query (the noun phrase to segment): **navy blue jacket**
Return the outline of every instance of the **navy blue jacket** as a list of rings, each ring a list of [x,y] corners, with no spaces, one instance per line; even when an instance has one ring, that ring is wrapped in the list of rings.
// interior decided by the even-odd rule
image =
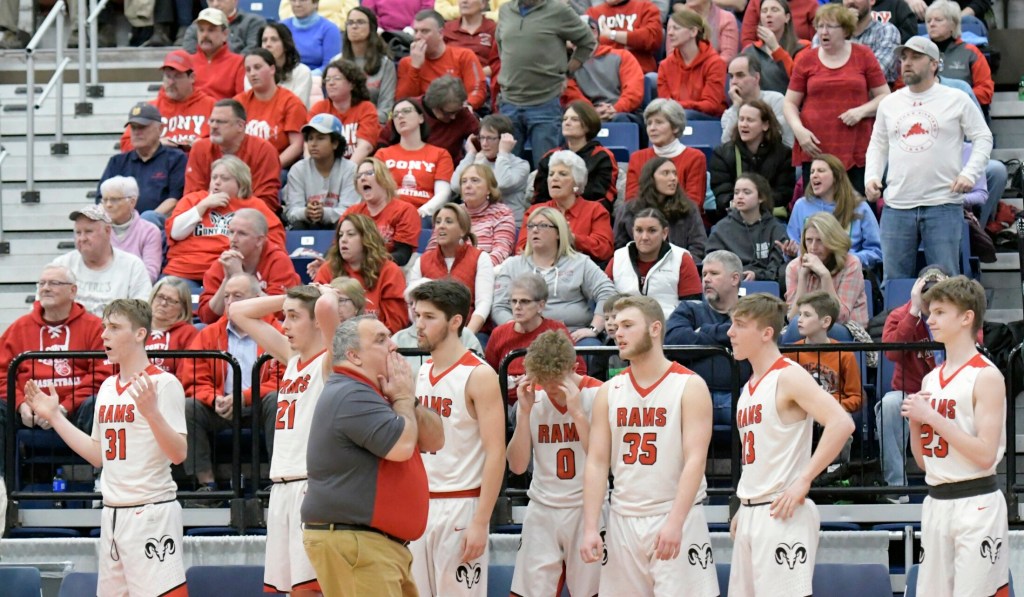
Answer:
[[[135,209],[140,213],[154,209],[167,198],[179,199],[183,196],[187,155],[179,149],[161,145],[149,161],[144,162],[135,150],[117,154],[111,157],[100,179],[99,184],[115,176],[133,176],[139,185],[140,194]],[[101,198],[98,184],[97,189],[97,204]]]

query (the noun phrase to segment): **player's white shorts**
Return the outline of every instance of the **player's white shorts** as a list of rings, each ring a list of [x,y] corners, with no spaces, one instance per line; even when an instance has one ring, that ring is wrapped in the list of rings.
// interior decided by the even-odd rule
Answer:
[[[408,545],[413,556],[412,576],[421,597],[440,597],[474,596],[487,597],[487,571],[489,563],[489,546],[485,548],[482,556],[470,562],[463,562],[461,558],[464,532],[469,526],[478,504],[479,497],[430,499],[426,530],[421,538]]]
[[[267,525],[267,537],[265,559],[264,588],[266,592],[290,592],[296,590],[321,591],[314,568],[310,562],[303,545],[303,534],[300,511],[307,487],[307,480],[282,483],[275,483],[271,489]]]
[[[683,587],[687,597],[716,597],[720,594],[708,527],[702,505],[692,506],[683,526],[680,556],[671,560],[660,560],[656,558],[654,547],[659,533],[667,518],[667,514],[645,517],[624,517],[611,510],[606,537],[607,561],[601,570],[600,595],[661,596],[679,596]]]
[[[812,595],[812,584],[820,526],[820,515],[813,501],[807,498],[802,505],[797,507],[789,519],[783,521],[770,517],[770,504],[751,506],[740,506],[732,555],[729,585],[729,596],[786,597]]]
[[[579,553],[583,537],[583,508],[552,508],[533,501],[526,510],[511,588],[511,594],[526,597],[559,595],[564,584],[573,596],[586,597],[597,596],[601,570],[601,562],[585,563]],[[604,536],[604,512],[601,520],[600,527]]]
[[[957,499],[943,500],[928,497],[924,500],[922,515],[922,558],[917,581],[917,594],[932,597],[1008,596],[1009,566],[1008,519],[1005,499],[1000,490],[983,495]]]
[[[183,528],[181,507],[177,500],[134,507],[103,507],[101,515],[101,530],[98,559],[98,581],[97,594],[102,597],[149,596],[187,596],[182,539]]]

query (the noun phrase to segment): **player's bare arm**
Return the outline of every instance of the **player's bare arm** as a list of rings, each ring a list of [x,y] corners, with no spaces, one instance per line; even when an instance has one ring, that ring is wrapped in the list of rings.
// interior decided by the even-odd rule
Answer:
[[[591,423],[589,449],[587,453],[584,476],[584,495],[583,514],[584,536],[581,548],[581,556],[584,562],[591,563],[599,561],[603,555],[603,542],[600,536],[598,526],[602,507],[607,489],[611,447],[611,431],[608,418],[608,381],[599,389],[594,402]]]
[[[497,374],[490,367],[480,366],[474,369],[467,382],[466,395],[470,414],[475,415],[480,431],[481,441],[485,456],[480,496],[476,510],[472,519],[463,536],[463,561],[471,561],[481,556],[486,548],[489,536],[489,526],[493,508],[499,494],[505,471],[505,412]]]
[[[704,380],[696,375],[692,375],[686,385],[681,400],[682,405],[681,428],[683,440],[684,464],[678,482],[676,494],[670,511],[662,528],[657,535],[655,547],[655,557],[662,560],[675,559],[680,553],[683,526],[693,504],[705,472],[707,453],[711,440],[713,425],[713,414],[711,395]]]
[[[808,415],[824,428],[817,446],[812,455],[807,468],[771,505],[771,515],[782,520],[787,520],[804,501],[813,480],[833,461],[855,429],[853,421],[831,394],[824,391],[804,369],[788,367],[780,374],[778,383],[777,406],[782,423],[793,423]]]
[[[102,467],[103,462],[100,442],[94,440],[88,435],[73,425],[66,417],[59,403],[59,398],[54,388],[48,388],[48,393],[42,391],[32,379],[25,384],[25,399],[36,416],[47,421],[70,448],[94,467],[98,468]]]
[[[184,461],[187,455],[187,445],[186,436],[172,429],[160,410],[155,384],[146,372],[140,374],[132,376],[128,393],[134,401],[139,412],[147,421],[162,452],[170,459],[173,464],[179,464]]]
[[[585,453],[588,451],[590,431],[590,420],[586,412],[583,408],[580,387],[567,376],[560,385],[560,387],[566,400],[567,412],[572,418],[576,426],[581,445]]]
[[[923,469],[923,457],[917,459],[923,445],[921,430],[922,425],[929,425],[937,435],[947,442],[979,468],[988,469],[994,465],[998,453],[1006,404],[1004,377],[993,367],[986,367],[978,375],[973,392],[974,412],[977,437],[973,436],[960,429],[953,421],[939,414],[932,406],[929,393],[924,392],[908,396],[902,404],[902,414],[910,421],[915,458]]]
[[[287,363],[292,355],[292,351],[285,336],[272,325],[263,319],[267,316],[283,310],[286,295],[277,295],[252,298],[239,301],[232,304],[228,314],[230,321],[255,340],[258,345],[280,362]]]
[[[332,346],[334,333],[341,320],[339,312],[339,304],[340,295],[332,286],[322,284],[317,286],[321,291],[321,296],[317,301],[314,307],[314,316],[319,326],[327,352],[324,361],[324,379],[330,375],[334,358]]]
[[[532,439],[530,421],[531,412],[536,396],[533,382],[525,378],[517,385],[517,405],[516,425],[511,439],[507,447],[507,459],[509,468],[513,474],[521,475],[528,469],[532,455]]]

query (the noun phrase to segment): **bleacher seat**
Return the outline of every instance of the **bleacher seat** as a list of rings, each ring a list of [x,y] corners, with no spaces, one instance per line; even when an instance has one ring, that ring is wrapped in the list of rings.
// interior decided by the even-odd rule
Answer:
[[[644,92],[641,109],[641,113],[657,96],[657,72],[646,73],[644,77]]]
[[[820,563],[815,565],[812,591],[814,595],[828,595],[832,597],[891,597],[892,591],[888,569],[880,564],[842,564]]]
[[[238,9],[247,12],[258,14],[268,21],[279,21],[279,15],[280,0],[241,0],[238,5]]]
[[[52,527],[15,527],[8,530],[10,539],[37,539],[60,538],[80,538],[81,534],[78,530],[70,528]]]
[[[264,566],[192,566],[186,570],[186,579],[189,597],[224,597],[226,588],[231,587],[231,594],[238,595],[261,595],[263,591]]]
[[[719,564],[715,564],[718,581],[719,585],[720,597],[728,597],[728,592],[729,578],[731,570],[731,565],[728,563],[721,563]]]
[[[286,236],[286,251],[290,256],[297,248],[304,248],[314,250],[325,255],[333,242],[335,232],[331,230],[318,230],[298,231],[288,230]],[[307,265],[313,261],[309,257],[292,257],[292,262],[300,279],[303,284],[309,283],[310,279],[307,270]]]
[[[916,282],[916,278],[899,278],[886,281],[883,293],[885,310],[890,310],[905,304],[910,300],[913,287]]]
[[[206,537],[238,536],[239,532],[235,528],[229,527],[195,527],[187,530],[184,534],[185,536]]]
[[[907,573],[906,582],[906,590],[903,597],[916,597],[917,593],[917,583],[919,564],[914,564]],[[1015,593],[1013,583],[1012,570],[1009,575],[1009,597],[1014,597]]]
[[[417,251],[422,254],[426,249],[429,243],[432,236],[433,230],[429,228],[421,228],[421,230],[418,241],[418,246]]]
[[[6,597],[39,597],[41,593],[41,575],[37,568],[25,566],[12,566],[10,567],[0,567],[0,584],[3,588],[2,594]]]
[[[780,287],[779,282],[762,280],[757,280],[753,281],[747,281],[741,282],[741,295],[745,296],[757,293],[766,293],[776,297],[780,297]]]
[[[874,316],[875,312],[873,296],[873,284],[869,279],[865,278],[864,282],[866,301],[866,305],[869,319]]]
[[[696,120],[689,121],[680,140],[684,144],[689,147],[693,147],[703,152],[709,161],[714,148],[721,144],[722,128],[721,122],[717,120],[709,120],[705,121]]]
[[[630,155],[639,149],[639,127],[634,123],[609,122],[603,124],[602,128],[597,137],[601,144],[612,152],[617,162],[622,163],[628,163]]]
[[[820,522],[820,530],[825,531],[858,531],[862,530],[859,524],[851,522],[839,521],[833,521],[829,522]]]
[[[58,597],[95,597],[97,589],[98,579],[98,573],[78,572],[70,572],[62,581]]]

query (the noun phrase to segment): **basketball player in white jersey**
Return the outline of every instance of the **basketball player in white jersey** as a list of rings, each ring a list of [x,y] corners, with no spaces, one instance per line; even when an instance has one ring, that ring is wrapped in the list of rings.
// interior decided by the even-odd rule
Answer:
[[[734,542],[729,588],[730,596],[811,596],[820,520],[816,505],[806,497],[812,482],[838,454],[854,430],[853,421],[831,395],[823,390],[802,366],[782,357],[777,345],[779,334],[785,323],[786,304],[777,297],[761,293],[741,298],[732,312],[732,324],[728,332],[736,360],[748,360],[754,373],[743,387],[736,414],[741,440],[741,459],[743,467],[737,491],[740,505],[730,524]],[[815,421],[825,427],[812,455],[812,429]]]
[[[684,594],[695,597],[716,597],[719,590],[708,528],[701,503],[706,497],[705,463],[712,432],[712,402],[705,381],[681,365],[663,356],[664,311],[653,298],[640,296],[616,301],[616,339],[621,359],[630,361],[630,367],[604,384],[595,398],[584,483],[584,537],[580,553],[585,562],[600,561],[603,547],[598,525],[610,466],[615,479],[607,530],[607,562],[602,569],[599,592],[603,595],[659,596]]]
[[[575,373],[576,353],[570,338],[559,331],[547,331],[532,342],[524,359],[526,375],[518,390],[516,427],[507,449],[509,468],[514,474],[524,474],[533,459],[533,475],[528,494],[530,501],[526,511],[510,594],[524,597],[559,594],[563,582],[571,595],[592,596],[597,594],[601,567],[599,562],[585,563],[575,556],[580,551],[582,536],[583,475],[590,430],[590,417],[595,396],[602,384],[599,380]]]
[[[490,518],[502,483],[505,467],[505,410],[496,373],[487,363],[465,348],[459,339],[471,306],[469,290],[460,283],[449,280],[432,280],[417,287],[412,293],[419,348],[430,351],[431,358],[422,365],[417,376],[416,395],[421,404],[438,412],[443,422],[445,442],[441,451],[422,454],[430,489],[429,517],[424,535],[409,546],[413,556],[412,574],[420,595],[426,597],[476,595],[484,596],[487,592],[488,543]]]
[[[334,325],[316,320],[314,311],[322,290],[336,297],[329,286],[307,286],[292,287],[283,295],[259,297],[232,303],[228,314],[232,322],[256,341],[265,352],[287,365],[277,396],[277,409],[270,474],[273,483],[269,505],[264,585],[269,590],[297,595],[314,595],[321,590],[303,545],[300,509],[306,490],[306,448],[314,411],[326,378],[330,373],[331,361],[326,349],[333,335]],[[283,334],[265,319],[280,311],[284,313]]]
[[[176,485],[171,476],[171,465],[183,462],[187,453],[184,391],[179,380],[150,363],[144,347],[150,333],[151,313],[149,303],[136,299],[116,299],[104,309],[102,339],[108,360],[119,367],[119,374],[107,378],[98,390],[91,437],[77,428],[62,414],[56,393],[45,393],[31,380],[26,385],[26,398],[36,415],[49,421],[67,445],[94,467],[103,467],[101,482],[103,502],[98,567],[98,596],[187,596],[183,558],[181,505],[176,501]]]
[[[917,582],[918,594],[932,597],[1009,595],[1009,550],[1006,500],[997,487],[996,468],[1005,453],[1006,395],[1003,374],[976,349],[975,339],[982,324],[986,306],[985,291],[979,283],[959,275],[940,282],[923,294],[929,313],[927,324],[935,340],[944,344],[946,361],[923,378],[921,392],[907,397],[902,404],[902,413],[909,421],[912,452],[918,465],[925,471],[929,492],[922,509],[922,560]]]

